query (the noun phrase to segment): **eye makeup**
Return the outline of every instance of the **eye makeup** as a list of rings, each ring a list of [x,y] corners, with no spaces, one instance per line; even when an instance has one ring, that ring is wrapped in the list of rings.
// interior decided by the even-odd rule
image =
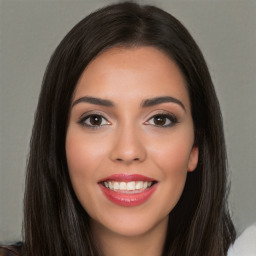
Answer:
[[[111,124],[102,114],[102,113],[95,111],[94,111],[84,114],[79,118],[78,123],[79,124],[87,128],[96,129],[106,125],[110,125]]]
[[[96,129],[107,125],[111,125],[111,123],[102,113],[93,111],[85,114],[78,120],[78,124],[79,124],[87,128]],[[147,125],[151,125],[160,128],[166,128],[171,127],[177,124],[178,123],[178,119],[175,115],[168,112],[158,112],[150,117],[144,124]]]
[[[163,112],[159,112],[151,117],[146,123],[146,125],[152,125],[161,128],[166,128],[171,127],[178,123],[178,119],[177,118],[174,114]]]

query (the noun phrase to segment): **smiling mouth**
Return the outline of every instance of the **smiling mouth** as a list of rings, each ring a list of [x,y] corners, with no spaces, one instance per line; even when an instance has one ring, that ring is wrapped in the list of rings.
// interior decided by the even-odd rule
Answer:
[[[121,181],[122,182],[114,181],[103,181],[105,182],[101,182],[101,183],[104,187],[109,189],[113,191],[125,194],[133,194],[140,193],[153,186],[156,182],[154,181],[131,181],[127,182]]]
[[[98,182],[99,186],[100,186],[101,190],[108,200],[115,204],[128,207],[137,206],[142,204],[148,200],[156,190],[158,186],[158,182],[148,177],[142,175],[132,174],[131,175],[125,174],[114,174]]]

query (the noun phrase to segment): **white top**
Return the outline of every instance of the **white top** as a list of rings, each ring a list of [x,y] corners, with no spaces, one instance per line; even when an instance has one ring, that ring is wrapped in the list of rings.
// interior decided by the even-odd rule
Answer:
[[[247,228],[236,240],[234,244],[230,247],[228,252],[228,256],[256,256],[256,222],[255,224]]]

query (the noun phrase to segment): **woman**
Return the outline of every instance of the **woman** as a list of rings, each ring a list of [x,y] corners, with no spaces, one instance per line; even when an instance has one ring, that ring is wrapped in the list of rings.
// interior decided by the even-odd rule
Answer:
[[[225,255],[237,236],[227,208],[227,166],[221,114],[214,88],[204,59],[197,45],[186,29],[174,17],[155,7],[138,5],[134,3],[123,3],[106,7],[88,16],[74,27],[58,46],[51,59],[45,75],[36,114],[32,137],[25,192],[24,243],[22,250],[24,255],[179,255]]]

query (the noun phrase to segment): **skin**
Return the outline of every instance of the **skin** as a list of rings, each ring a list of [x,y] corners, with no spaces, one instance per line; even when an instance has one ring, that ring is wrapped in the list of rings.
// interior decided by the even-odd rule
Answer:
[[[82,74],[75,89],[66,138],[66,153],[71,181],[75,192],[80,202],[91,218],[91,224],[94,235],[99,242],[105,254],[113,256],[118,255],[161,255],[168,222],[168,215],[176,205],[182,193],[188,172],[196,168],[198,160],[198,148],[194,146],[194,130],[190,107],[189,97],[182,74],[176,64],[162,52],[156,48],[143,46],[134,48],[127,48],[115,47],[100,54],[88,65]],[[140,205],[132,207],[120,206],[108,200],[99,187],[98,182],[108,176],[121,173],[132,174],[141,174],[157,181],[157,186],[156,190],[147,201]],[[148,99],[164,96],[170,96],[180,101],[184,107],[175,102],[167,102],[142,108],[142,102]],[[94,97],[113,101],[114,106],[103,106],[77,100],[85,96]],[[93,128],[88,115],[94,113],[104,117],[97,128]],[[159,123],[154,116],[160,113],[175,116],[177,123],[166,118]]]

